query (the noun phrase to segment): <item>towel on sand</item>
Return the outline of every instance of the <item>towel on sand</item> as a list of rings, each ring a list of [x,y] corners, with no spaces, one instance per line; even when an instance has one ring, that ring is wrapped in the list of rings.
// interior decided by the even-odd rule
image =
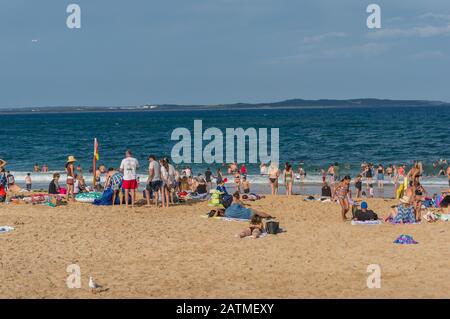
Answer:
[[[382,221],[380,220],[374,220],[362,221],[352,220],[351,223],[353,225],[377,225],[382,224]]]
[[[0,234],[9,232],[13,230],[14,230],[14,228],[10,226],[0,226]]]
[[[402,234],[393,242],[396,244],[418,244],[418,242],[414,240],[412,236],[408,235]]]

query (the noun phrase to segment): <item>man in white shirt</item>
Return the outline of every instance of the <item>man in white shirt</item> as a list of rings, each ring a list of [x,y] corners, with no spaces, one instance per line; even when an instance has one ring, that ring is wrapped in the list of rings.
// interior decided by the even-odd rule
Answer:
[[[150,192],[153,192],[155,205],[158,206],[159,196],[159,192],[162,187],[161,172],[161,168],[159,163],[156,159],[156,155],[150,155],[148,159],[149,163],[148,174],[149,174],[147,183],[146,192],[147,206],[150,206]]]
[[[132,156],[132,152],[127,149],[126,156],[122,161],[120,166],[120,170],[123,175],[123,180],[122,187],[125,191],[125,199],[126,207],[128,207],[128,202],[130,191],[131,189],[131,207],[133,208],[135,203],[136,193],[136,189],[138,188],[137,175],[137,169],[139,168],[139,164],[137,160]]]

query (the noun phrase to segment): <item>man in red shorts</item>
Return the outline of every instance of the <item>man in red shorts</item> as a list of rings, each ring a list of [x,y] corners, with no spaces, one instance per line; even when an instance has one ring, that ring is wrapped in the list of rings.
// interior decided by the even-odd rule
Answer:
[[[137,172],[136,172],[139,167],[139,162],[132,156],[132,152],[128,149],[126,152],[126,157],[122,161],[120,166],[120,170],[123,175],[123,180],[122,187],[125,191],[125,201],[127,209],[128,207],[128,202],[130,191],[131,189],[131,206],[133,209],[135,202],[136,194],[136,190],[138,187],[137,176]]]

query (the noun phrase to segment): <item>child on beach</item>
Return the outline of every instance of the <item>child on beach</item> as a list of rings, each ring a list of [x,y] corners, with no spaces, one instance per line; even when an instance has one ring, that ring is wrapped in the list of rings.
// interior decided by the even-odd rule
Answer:
[[[250,221],[249,226],[250,227],[245,228],[239,235],[240,238],[249,237],[247,236],[252,236],[253,240],[259,238],[262,233],[264,228],[263,226],[262,217],[257,215],[253,215]]]
[[[32,181],[30,172],[29,174],[28,172],[26,178],[25,176],[26,189],[27,191],[31,191],[32,185]]]

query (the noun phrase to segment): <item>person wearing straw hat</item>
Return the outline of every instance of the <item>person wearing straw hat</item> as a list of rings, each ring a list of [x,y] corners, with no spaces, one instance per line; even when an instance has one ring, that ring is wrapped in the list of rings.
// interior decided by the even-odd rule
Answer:
[[[73,199],[74,197],[74,192],[75,176],[74,163],[76,162],[76,158],[72,155],[69,155],[66,164],[65,168],[67,175],[66,183],[67,187],[67,198],[70,199],[72,195]]]
[[[404,196],[400,199],[400,203],[397,207],[393,207],[391,212],[385,220],[386,221],[390,221],[393,223],[403,223],[401,224],[410,223],[415,223],[416,221],[416,216],[414,207],[411,203],[411,198],[408,196]]]

